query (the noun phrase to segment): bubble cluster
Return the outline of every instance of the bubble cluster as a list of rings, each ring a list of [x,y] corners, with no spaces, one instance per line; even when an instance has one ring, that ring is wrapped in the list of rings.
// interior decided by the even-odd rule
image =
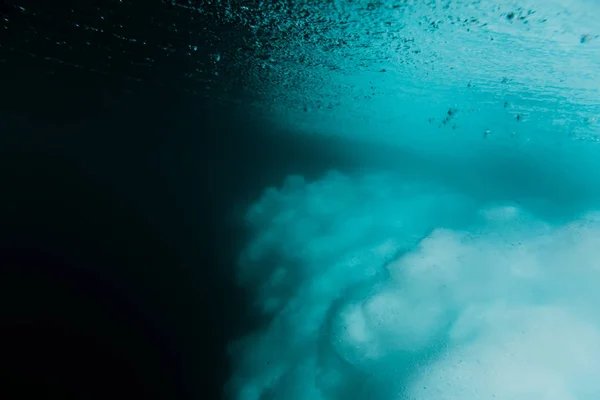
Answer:
[[[299,177],[290,177],[280,189],[269,188],[247,213],[247,221],[254,234],[239,262],[239,282],[251,293],[257,313],[263,317],[263,326],[230,346],[235,369],[227,391],[233,399],[362,399],[435,400],[524,399],[595,399],[600,393],[600,313],[595,305],[600,297],[600,215],[590,213],[568,222],[546,221],[513,204],[484,204],[437,184],[402,180],[392,174],[376,173],[351,176],[333,173],[311,183]]]

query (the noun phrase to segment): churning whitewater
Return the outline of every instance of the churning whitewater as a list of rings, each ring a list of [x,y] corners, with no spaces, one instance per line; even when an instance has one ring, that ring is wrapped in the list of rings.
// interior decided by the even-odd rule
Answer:
[[[262,327],[230,347],[236,369],[228,389],[232,397],[241,400],[266,399],[371,399],[451,400],[512,399],[594,400],[600,396],[600,310],[600,214],[588,212],[570,221],[545,220],[516,203],[490,204],[442,185],[403,180],[391,173],[366,173],[349,176],[333,172],[311,183],[298,176],[289,177],[280,188],[269,188],[249,210],[246,219],[254,234],[239,263],[239,281],[252,294],[256,309],[263,319]]]

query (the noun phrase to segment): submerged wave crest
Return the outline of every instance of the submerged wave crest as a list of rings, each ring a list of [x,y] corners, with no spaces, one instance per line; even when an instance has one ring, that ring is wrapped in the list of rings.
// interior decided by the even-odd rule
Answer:
[[[600,393],[600,313],[595,306],[600,299],[600,214],[590,213],[567,222],[548,221],[515,204],[489,204],[442,186],[403,180],[392,174],[378,173],[348,176],[333,172],[316,182],[306,182],[302,177],[289,177],[281,189],[270,188],[249,210],[246,220],[254,233],[238,264],[238,280],[253,296],[257,312],[265,319],[262,327],[230,347],[236,370],[227,389],[232,398],[243,400],[264,399],[409,399],[413,400],[546,399],[596,399]]]

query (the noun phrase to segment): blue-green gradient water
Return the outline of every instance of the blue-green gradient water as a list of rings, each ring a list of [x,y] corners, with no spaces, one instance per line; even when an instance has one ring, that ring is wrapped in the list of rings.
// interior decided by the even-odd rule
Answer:
[[[268,80],[262,105],[271,119],[295,134],[336,136],[355,144],[355,156],[370,166],[350,172],[330,172],[316,179],[293,176],[266,190],[249,208],[244,219],[252,234],[237,266],[238,281],[250,294],[254,311],[263,323],[254,331],[230,346],[235,370],[227,390],[231,398],[242,400],[290,399],[505,400],[592,400],[600,398],[600,246],[600,73],[600,2],[591,0],[553,1],[335,1],[262,8],[263,16],[285,16],[271,58],[258,67],[257,79]],[[366,151],[380,146],[385,152]],[[303,27],[307,35],[295,35]]]

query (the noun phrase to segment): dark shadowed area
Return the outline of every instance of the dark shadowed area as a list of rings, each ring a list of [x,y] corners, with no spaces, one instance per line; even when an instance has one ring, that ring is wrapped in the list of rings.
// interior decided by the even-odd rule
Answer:
[[[206,85],[187,79],[186,70],[202,64],[214,45],[227,52],[228,28],[214,23],[207,30],[194,31],[201,46],[200,59],[192,62],[178,50],[160,54],[158,47],[176,48],[189,38],[170,32],[172,25],[189,26],[189,12],[162,2],[61,2],[51,4],[10,1],[2,6],[3,28],[0,43],[0,153],[0,281],[2,398],[146,398],[179,399],[220,398],[229,370],[225,344],[248,327],[243,293],[236,289],[233,268],[243,233],[235,218],[267,185],[276,184],[289,172],[319,174],[344,158],[326,153],[320,144],[291,138],[281,143],[266,126],[240,118],[240,108],[212,96],[239,85],[226,78]],[[110,14],[113,24],[121,24],[130,36],[154,45],[152,49],[81,27],[84,23],[107,30],[115,27],[92,25],[94,18]],[[139,63],[148,56],[156,61],[150,68]]]
[[[106,100],[93,90],[83,93],[57,85],[29,86],[22,82],[7,89],[8,98],[28,93],[32,101],[15,103],[3,111],[1,173],[3,189],[1,219],[2,297],[4,344],[2,366],[9,373],[10,385],[2,387],[25,399],[33,389],[73,395],[69,398],[141,397],[178,398],[218,397],[229,370],[224,351],[227,341],[246,326],[243,295],[235,287],[231,269],[238,253],[241,232],[234,217],[267,185],[279,183],[287,172],[320,174],[344,157],[326,154],[318,143],[282,141],[261,134],[261,128],[232,119],[226,108],[215,109],[168,91]],[[48,101],[55,111],[47,114]]]

